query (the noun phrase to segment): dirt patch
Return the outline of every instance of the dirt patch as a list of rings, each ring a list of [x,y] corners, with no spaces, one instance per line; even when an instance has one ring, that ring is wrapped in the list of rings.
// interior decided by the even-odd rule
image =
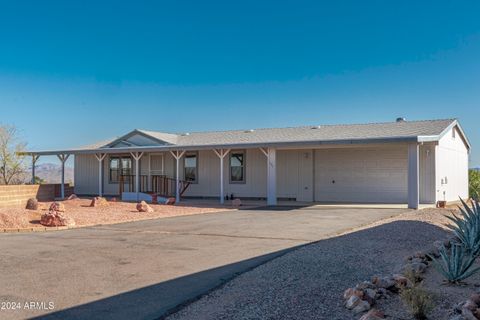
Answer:
[[[109,205],[104,207],[90,207],[91,199],[77,199],[61,201],[65,206],[66,211],[64,215],[74,219],[76,226],[85,226],[101,224],[111,224],[125,222],[159,218],[198,214],[225,211],[234,209],[219,206],[217,207],[197,205],[187,205],[181,204],[172,206],[170,205],[151,205],[153,212],[138,212],[136,209],[136,203],[118,202],[109,202]],[[41,226],[39,222],[42,214],[48,211],[48,205],[51,203],[39,203],[39,210],[30,210],[19,208],[0,208],[0,228],[32,228]]]

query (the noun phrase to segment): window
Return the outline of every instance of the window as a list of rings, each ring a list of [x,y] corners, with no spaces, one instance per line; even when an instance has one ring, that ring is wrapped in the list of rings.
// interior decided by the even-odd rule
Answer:
[[[198,157],[196,153],[190,153],[185,155],[184,160],[184,177],[185,181],[191,182],[193,183],[197,183],[198,174],[198,170],[197,161]]]
[[[130,157],[120,157],[114,156],[116,157],[110,157],[109,160],[109,182],[112,183],[118,183],[119,181],[120,175],[124,175],[128,176],[131,175],[132,169],[132,161]]]
[[[245,183],[245,152],[241,151],[235,151],[230,153],[230,183]]]

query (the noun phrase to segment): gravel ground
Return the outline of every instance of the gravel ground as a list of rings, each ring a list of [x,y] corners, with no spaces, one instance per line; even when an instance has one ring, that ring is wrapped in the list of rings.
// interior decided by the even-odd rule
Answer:
[[[118,202],[109,202],[109,206],[103,207],[89,207],[91,199],[62,200],[66,210],[65,215],[73,218],[77,226],[118,223],[149,219],[215,212],[227,211],[231,209],[220,206],[216,207],[197,205],[158,205],[151,205],[155,212],[150,213],[138,212],[136,209],[136,203]],[[39,210],[29,210],[21,208],[0,208],[0,228],[28,228],[41,226],[39,223],[41,215],[46,212],[50,202],[41,202],[39,205]]]
[[[249,272],[243,274],[172,315],[167,319],[311,319],[346,320],[359,318],[343,307],[342,293],[345,289],[365,280],[369,280],[373,275],[389,275],[400,268],[405,258],[416,251],[428,248],[435,240],[444,239],[449,235],[441,225],[447,220],[442,216],[452,211],[444,209],[426,209],[407,213],[377,223],[353,232],[325,240],[306,246],[260,266]],[[443,290],[447,292],[442,297],[433,319],[442,319],[450,305],[448,290]],[[399,310],[405,310],[398,298],[393,298],[385,305],[388,314],[393,315]],[[461,299],[462,295],[469,296],[461,289],[456,288],[455,300]],[[441,279],[430,280],[437,289]],[[409,319],[405,313],[402,319]],[[434,274],[429,270],[428,274]]]

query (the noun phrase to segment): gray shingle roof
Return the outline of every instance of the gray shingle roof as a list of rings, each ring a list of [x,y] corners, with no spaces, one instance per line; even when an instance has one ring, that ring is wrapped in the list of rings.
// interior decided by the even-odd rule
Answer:
[[[257,143],[268,143],[321,141],[324,142],[343,140],[363,140],[376,139],[413,138],[421,136],[435,136],[439,135],[456,120],[454,119],[447,119],[445,120],[409,121],[399,122],[378,123],[362,124],[340,125],[305,126],[301,127],[257,129],[252,131],[246,130],[223,131],[211,132],[198,132],[187,135],[180,135],[177,141],[177,145],[186,146],[196,146],[216,144],[223,145]]]
[[[111,143],[122,139],[116,138],[75,149],[59,151],[47,151],[29,152],[39,154],[56,154],[61,152],[80,153],[85,152],[90,153],[100,149],[111,152],[117,150],[121,152],[136,149],[136,150],[187,148],[229,147],[253,147],[273,145],[291,145],[333,143],[359,143],[401,141],[436,141],[449,128],[458,124],[457,119],[444,119],[440,120],[409,121],[360,124],[331,125],[309,126],[282,128],[269,128],[249,130],[216,131],[208,132],[198,132],[186,134],[176,134],[154,131],[134,130],[123,137],[129,136],[137,132],[165,142],[165,144],[127,148],[109,148]],[[468,139],[464,137],[467,143]]]

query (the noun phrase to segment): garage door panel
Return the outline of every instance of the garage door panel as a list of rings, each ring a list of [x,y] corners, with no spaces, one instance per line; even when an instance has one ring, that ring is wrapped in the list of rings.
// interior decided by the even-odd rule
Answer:
[[[375,202],[398,203],[407,202],[407,146],[394,146],[390,147],[347,149],[316,150],[315,159],[315,201],[336,202]]]

